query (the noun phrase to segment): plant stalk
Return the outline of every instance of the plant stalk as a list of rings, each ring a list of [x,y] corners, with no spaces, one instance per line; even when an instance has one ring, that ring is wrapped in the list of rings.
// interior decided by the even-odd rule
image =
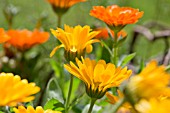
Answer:
[[[68,113],[69,109],[69,104],[72,90],[73,84],[73,75],[71,75],[70,78],[70,84],[67,98],[66,100],[65,113]]]
[[[88,111],[88,113],[91,113],[94,105],[97,99],[98,98],[91,98],[91,102],[90,107]]]
[[[115,103],[112,111],[112,113],[116,113],[118,109],[122,106],[125,101],[125,98],[120,99],[116,104]]]

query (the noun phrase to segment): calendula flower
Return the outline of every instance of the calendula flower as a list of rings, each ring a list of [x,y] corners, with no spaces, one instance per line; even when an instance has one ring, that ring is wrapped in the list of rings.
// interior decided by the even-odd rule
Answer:
[[[84,82],[86,87],[86,91],[89,96],[93,98],[99,98],[103,97],[103,96],[106,92],[108,88],[114,87],[118,87],[124,80],[128,79],[132,72],[131,70],[127,70],[127,67],[126,67],[122,69],[121,67],[115,68],[117,67],[113,64],[111,63],[105,64],[107,63],[103,60],[99,60],[97,63],[95,60],[90,60],[89,58],[83,59],[83,56],[82,59],[82,63],[80,60],[76,59],[76,65],[72,62],[71,61],[69,66],[69,64],[64,65],[65,68],[72,74]]]
[[[151,61],[143,70],[140,74],[137,75],[132,77],[130,80],[130,81],[127,86],[127,91],[131,93],[134,97],[139,99],[143,98],[148,99],[152,97],[169,96],[170,96],[170,87],[169,89],[170,74],[169,74],[165,71],[165,67],[162,65],[163,66],[158,66],[156,61]]]
[[[23,30],[11,30],[7,31],[7,34],[12,38],[7,42],[10,44],[20,50],[26,50],[34,46],[35,45],[43,43],[47,41],[49,37],[50,36],[48,32],[43,32],[36,29],[34,31],[30,31],[25,29]]]
[[[11,73],[0,73],[0,84],[1,82],[0,89],[1,93],[0,94],[0,106],[15,106],[18,104],[16,103],[24,102],[28,102],[33,100],[34,98],[33,94],[35,94],[40,91],[40,88],[37,86],[35,86],[35,83],[27,83],[29,82],[25,79],[21,80],[20,76],[16,75],[15,76]]]
[[[5,32],[3,28],[0,28],[0,43],[3,43],[9,40],[10,38]]]
[[[76,56],[77,57],[79,58],[84,55],[85,51],[88,53],[90,53],[92,50],[92,43],[100,42],[100,41],[96,39],[91,39],[93,38],[100,32],[96,31],[91,31],[90,26],[85,25],[87,26],[81,27],[80,25],[73,27],[75,28],[65,25],[64,26],[65,29],[63,31],[61,28],[57,28],[57,30],[51,30],[53,35],[63,44],[60,45],[55,47],[51,53],[50,56],[51,58],[59,48],[64,47],[65,51],[65,58],[70,61],[70,60],[74,60]]]
[[[56,7],[61,8],[68,8],[77,3],[80,2],[87,1],[85,0],[48,0],[49,3]]]
[[[114,104],[120,100],[122,98],[124,98],[124,96],[122,92],[119,91],[121,90],[117,90],[118,96],[116,96],[108,92],[106,92],[106,97],[110,100],[108,102],[114,105]],[[119,109],[117,112],[118,113],[130,113],[131,110],[129,110],[133,107],[127,102],[125,102]]]
[[[111,27],[121,27],[121,28],[128,24],[132,24],[136,23],[139,19],[140,18],[143,16],[143,12],[139,12],[139,11],[140,10],[129,7],[120,7],[116,5],[112,5],[107,7],[106,8],[102,6],[94,6],[92,10],[90,11],[90,15],[95,17],[103,21]]]
[[[169,108],[170,102],[170,100],[168,99],[163,100],[159,100],[154,98],[152,98],[148,100],[143,99],[137,104],[135,106],[136,110],[140,113],[169,113],[170,111],[170,106]]]
[[[109,36],[109,31],[114,39],[114,31],[106,28],[98,28],[94,30],[96,31],[100,31],[100,32],[96,37],[96,38],[100,38],[107,39]],[[128,35],[127,34],[124,30],[120,30],[122,31],[118,32],[117,37],[119,38],[120,37],[124,38]]]
[[[19,106],[18,108],[14,108],[14,112],[17,113],[62,113],[58,111],[54,111],[49,109],[48,110],[44,110],[41,106],[37,106],[35,110],[32,106],[28,106],[26,109],[24,106]]]

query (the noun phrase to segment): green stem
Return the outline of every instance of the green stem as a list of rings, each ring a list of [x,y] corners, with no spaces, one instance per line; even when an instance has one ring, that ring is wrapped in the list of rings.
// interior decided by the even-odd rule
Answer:
[[[114,42],[112,51],[113,55],[113,57],[111,59],[112,63],[114,63],[117,68],[118,64],[118,48],[117,44],[118,40],[117,33],[119,32],[115,32],[114,37]]]
[[[88,111],[88,113],[91,113],[94,105],[97,99],[98,98],[91,98],[91,102],[90,107]]]
[[[66,100],[65,113],[68,113],[69,105],[71,95],[73,84],[73,75],[71,75],[70,78],[70,84],[67,98]]]
[[[62,14],[58,14],[58,27],[61,28],[61,22]]]
[[[116,113],[118,109],[122,106],[125,101],[125,98],[120,99],[116,104],[114,104],[113,108],[112,113]]]

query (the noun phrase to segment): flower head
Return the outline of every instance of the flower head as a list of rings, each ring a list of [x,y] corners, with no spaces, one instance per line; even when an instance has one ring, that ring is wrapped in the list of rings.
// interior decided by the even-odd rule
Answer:
[[[61,8],[68,8],[75,4],[79,2],[82,2],[86,0],[48,0],[48,2],[56,7]]]
[[[51,58],[59,48],[64,47],[65,49],[65,56],[70,62],[70,59],[73,60],[76,58],[74,57],[82,57],[85,52],[90,53],[92,50],[92,46],[91,44],[96,42],[100,42],[100,41],[96,39],[91,39],[93,38],[100,32],[96,31],[93,31],[91,32],[90,26],[85,25],[87,26],[81,27],[80,25],[76,26],[73,28],[66,25],[63,27],[66,29],[62,30],[61,28],[57,28],[57,30],[51,30],[53,35],[56,36],[56,37],[62,44],[54,48],[50,55]]]
[[[3,28],[0,28],[0,43],[3,43],[9,40],[10,38],[5,32]]]
[[[170,90],[169,86],[170,74],[169,74],[165,71],[165,67],[162,65],[163,66],[158,66],[156,61],[151,61],[143,70],[139,75],[133,76],[130,80],[130,81],[127,86],[127,90],[129,90],[135,97],[140,99],[141,98],[150,99],[148,98],[155,97],[166,96],[170,96]]]
[[[23,102],[28,102],[33,100],[34,98],[33,94],[35,94],[40,91],[40,88],[37,86],[35,86],[35,83],[27,83],[29,82],[25,79],[21,80],[20,76],[16,75],[15,76],[11,73],[0,73],[0,84],[1,82],[0,89],[1,93],[0,94],[0,106],[15,106],[18,104],[16,103]]]
[[[49,37],[49,33],[47,32],[42,32],[38,30],[35,29],[34,31],[30,31],[25,29],[26,30],[11,30],[7,31],[7,34],[12,38],[7,42],[10,44],[20,50],[25,50],[30,48],[35,45],[43,43],[47,41]]]
[[[141,18],[143,16],[143,12],[139,12],[139,10],[138,9],[134,9],[130,7],[120,7],[116,5],[112,5],[107,7],[106,8],[102,6],[94,6],[92,10],[90,11],[90,15],[95,17],[103,21],[110,26],[124,26],[128,24],[132,24],[137,22],[139,18]]]
[[[170,111],[170,106],[169,108],[170,102],[170,100],[168,99],[163,100],[159,100],[154,98],[152,98],[148,100],[143,99],[137,104],[135,106],[136,110],[140,113],[169,113]]]
[[[55,111],[48,109],[50,110],[44,110],[41,106],[37,106],[35,110],[32,106],[28,106],[26,109],[24,106],[19,106],[17,110],[17,108],[14,108],[14,112],[17,113],[62,113],[58,111]]]
[[[87,94],[91,97],[97,98],[101,98],[104,95],[108,88],[120,86],[119,85],[130,76],[132,72],[131,70],[127,70],[127,67],[121,69],[121,67],[116,68],[115,65],[110,63],[106,64],[107,63],[103,60],[99,60],[97,63],[95,60],[90,60],[89,58],[83,59],[83,56],[82,58],[82,63],[80,60],[76,59],[77,66],[72,62],[71,61],[69,66],[69,64],[64,65],[65,68],[72,74],[84,82],[86,86],[86,90]]]

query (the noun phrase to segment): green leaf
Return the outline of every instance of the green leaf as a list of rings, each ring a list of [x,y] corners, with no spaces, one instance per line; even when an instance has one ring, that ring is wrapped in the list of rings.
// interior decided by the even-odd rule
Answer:
[[[119,46],[126,40],[125,36],[124,39],[121,35],[119,38],[119,40],[117,44],[117,46]]]
[[[106,48],[111,56],[112,56],[112,52],[108,45],[103,41],[101,41],[102,45]]]
[[[50,109],[56,111],[64,111],[64,105],[58,100],[53,98],[51,99],[45,104],[44,108],[45,110]]]
[[[55,98],[59,100],[60,102],[64,103],[63,94],[60,86],[59,85],[56,77],[53,77],[53,79],[52,77],[48,83],[46,91],[46,99],[50,99],[48,98],[52,99],[50,98]]]
[[[144,60],[141,60],[139,69],[137,73],[139,73],[144,69],[145,65],[145,64]]]
[[[124,57],[124,59],[122,61],[120,66],[122,66],[122,67],[128,64],[130,61],[131,60],[135,57],[136,53],[131,53],[133,54],[130,54]]]
[[[169,64],[166,68],[166,71],[170,71],[170,66]]]
[[[59,75],[63,76],[61,74],[61,69],[62,71],[61,67],[55,60],[51,59],[50,61],[51,67],[52,67],[54,71],[56,76],[59,77],[61,76]]]

